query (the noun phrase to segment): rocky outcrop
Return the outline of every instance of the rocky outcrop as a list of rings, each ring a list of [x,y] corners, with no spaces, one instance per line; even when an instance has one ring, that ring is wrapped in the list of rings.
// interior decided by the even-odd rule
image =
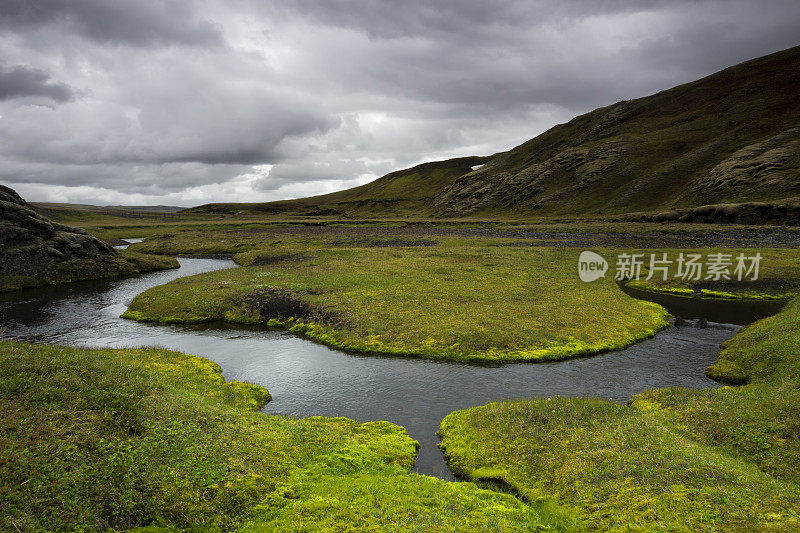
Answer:
[[[65,281],[110,276],[131,271],[131,265],[110,246],[90,235],[84,230],[63,225],[47,219],[37,213],[12,189],[0,185],[0,280],[0,290]]]
[[[594,146],[570,146],[541,161],[531,161],[510,171],[500,170],[506,162],[500,158],[499,165],[493,161],[477,170],[467,174],[436,196],[433,203],[443,215],[455,216],[497,206],[535,209],[543,205],[588,189],[601,180],[604,174],[614,167],[624,153],[630,148],[631,142],[601,142]]]
[[[759,191],[770,191],[784,186],[784,176],[788,170],[800,160],[800,127],[794,127],[786,130],[761,142],[750,144],[738,150],[713,167],[709,172],[692,187],[692,192],[698,195],[703,195],[710,200],[717,200],[732,192],[743,196]],[[793,182],[795,187],[794,194],[800,194],[800,179]]]

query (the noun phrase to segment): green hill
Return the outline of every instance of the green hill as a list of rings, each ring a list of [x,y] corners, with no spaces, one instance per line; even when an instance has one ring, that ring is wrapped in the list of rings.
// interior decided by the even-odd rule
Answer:
[[[299,199],[262,203],[213,203],[189,209],[183,212],[194,212],[227,214],[254,213],[317,216],[331,215],[336,216],[404,216],[410,214],[429,216],[433,214],[429,200],[475,166],[483,164],[490,158],[475,156],[421,164],[412,168],[392,172],[370,183],[357,187],[328,194]]]
[[[383,216],[405,215],[455,217],[469,216],[604,215],[672,210],[691,215],[691,208],[711,204],[767,203],[749,208],[770,210],[774,205],[794,202],[800,195],[800,46],[724,69],[705,78],[649,96],[600,108],[561,124],[511,150],[486,157],[463,158],[425,164],[392,173],[363,186],[331,194],[296,200],[256,204],[212,204],[193,209],[202,212],[256,212],[307,215]]]

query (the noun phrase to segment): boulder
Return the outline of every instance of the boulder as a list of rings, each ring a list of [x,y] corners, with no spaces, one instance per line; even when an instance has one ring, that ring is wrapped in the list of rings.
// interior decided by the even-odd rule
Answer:
[[[36,212],[11,188],[0,185],[0,276],[8,279],[19,277],[36,280],[33,284],[41,284],[109,276],[130,267],[112,247],[90,235],[84,230],[67,226],[47,219]]]

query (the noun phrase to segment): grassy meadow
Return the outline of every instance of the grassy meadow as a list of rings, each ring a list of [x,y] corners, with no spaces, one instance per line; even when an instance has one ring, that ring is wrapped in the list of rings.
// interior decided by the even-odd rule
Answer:
[[[221,321],[270,324],[350,352],[480,362],[559,360],[621,348],[650,336],[667,324],[663,308],[625,296],[613,282],[617,253],[666,253],[673,259],[683,252],[762,254],[759,281],[685,282],[676,279],[644,281],[648,270],[642,267],[642,281],[630,283],[640,288],[690,294],[703,289],[703,296],[782,298],[793,296],[800,287],[800,256],[795,249],[738,247],[674,249],[675,240],[699,241],[707,228],[645,224],[626,231],[630,224],[601,223],[484,227],[475,222],[468,226],[403,227],[387,223],[362,227],[333,224],[309,227],[247,224],[237,226],[191,227],[160,233],[131,249],[152,254],[229,254],[244,268],[198,275],[148,290],[134,299],[124,317],[142,321],[185,323]],[[610,261],[605,279],[586,284],[577,277],[578,245],[590,235],[601,247],[591,247]],[[661,243],[659,248],[621,248],[619,243]],[[729,228],[730,242],[740,242],[744,228]]]
[[[504,246],[502,241],[471,238],[405,239],[389,237],[344,240],[327,237],[314,241],[281,236],[265,247],[241,252],[234,257],[244,268],[214,272],[181,279],[146,291],[133,300],[123,317],[144,321],[186,323],[222,320],[234,323],[267,323],[347,351],[385,355],[407,355],[439,359],[482,362],[556,360],[621,348],[650,336],[667,324],[665,311],[657,305],[635,300],[623,294],[610,279],[586,285],[577,278],[577,251],[570,249]],[[153,242],[135,249],[151,249],[161,243]]]

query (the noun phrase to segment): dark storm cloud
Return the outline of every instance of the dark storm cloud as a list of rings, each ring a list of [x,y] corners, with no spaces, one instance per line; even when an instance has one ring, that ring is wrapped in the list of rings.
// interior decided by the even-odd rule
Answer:
[[[148,54],[144,57],[132,56],[119,67],[119,74],[125,76],[125,84],[120,86],[115,82],[104,88],[110,94],[102,99],[86,97],[53,111],[29,106],[12,106],[0,113],[0,160],[61,165],[101,166],[119,164],[121,176],[130,171],[130,165],[151,166],[155,171],[146,178],[166,189],[167,183],[159,177],[158,165],[173,163],[196,163],[206,165],[254,165],[275,163],[291,155],[283,145],[297,137],[320,135],[338,125],[339,120],[310,98],[275,88],[258,77],[238,75],[234,83],[217,80],[217,74],[228,74],[222,66],[209,72],[205,69],[206,62],[224,61],[228,56],[209,55],[197,64],[172,65]],[[206,184],[219,175],[212,173],[195,173],[197,184]],[[80,179],[88,184],[95,175],[100,179],[106,174],[105,169],[95,174],[87,169],[86,176]],[[61,174],[57,171],[48,176],[41,174],[46,183],[57,183]]]
[[[85,0],[0,0],[0,25],[9,30],[18,31],[50,25],[61,26],[64,32],[81,35],[98,42],[139,45],[165,43],[176,43],[194,45],[220,42],[219,30],[215,25],[199,16],[190,2],[175,0],[135,0],[131,1]]]
[[[35,69],[19,65],[11,67],[0,66],[0,100],[5,100],[23,97],[41,97],[58,102],[65,102],[73,99],[73,92],[66,84],[50,82],[50,74],[42,70]]]
[[[635,98],[707,75],[724,67],[800,43],[800,4],[795,0],[433,0],[384,1],[144,0],[133,2],[98,0],[0,0],[0,54],[5,64],[26,66],[0,70],[0,179],[44,198],[91,202],[92,195],[122,204],[127,194],[137,202],[197,204],[209,201],[254,201],[315,194],[363,182],[388,171],[426,160],[506,150],[577,114],[624,99]],[[28,105],[33,97],[60,105]]]

